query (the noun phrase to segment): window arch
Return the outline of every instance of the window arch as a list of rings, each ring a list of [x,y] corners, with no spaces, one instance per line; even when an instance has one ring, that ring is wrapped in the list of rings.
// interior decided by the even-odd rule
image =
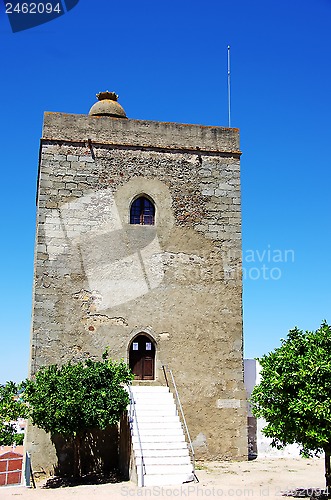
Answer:
[[[135,199],[131,205],[130,212],[130,224],[150,225],[154,225],[155,221],[155,207],[154,203],[150,199],[145,196],[140,196]]]

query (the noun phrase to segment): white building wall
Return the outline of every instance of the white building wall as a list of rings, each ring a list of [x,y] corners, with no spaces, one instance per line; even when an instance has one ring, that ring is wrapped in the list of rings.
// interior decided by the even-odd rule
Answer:
[[[255,419],[252,414],[251,410],[251,406],[248,402],[248,419],[249,439],[248,446],[251,453],[251,458],[254,458],[255,453],[259,458],[270,457],[289,457],[294,458],[300,455],[298,445],[290,445],[281,450],[271,447],[271,439],[266,437],[262,432],[262,429],[266,426],[266,421],[263,419]],[[254,386],[258,384],[261,379],[260,375],[261,367],[257,360],[253,359],[245,359],[244,362],[245,387],[247,392],[247,401],[251,396]]]

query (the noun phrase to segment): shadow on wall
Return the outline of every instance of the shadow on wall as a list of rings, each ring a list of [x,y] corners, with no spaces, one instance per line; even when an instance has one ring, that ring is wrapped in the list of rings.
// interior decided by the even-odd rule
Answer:
[[[107,474],[119,468],[119,454],[118,450],[119,444],[118,425],[110,426],[104,431],[98,430],[92,430],[86,434],[80,444],[80,448],[79,452],[80,458],[80,472],[81,476],[92,474]],[[72,438],[66,438],[60,435],[52,436],[52,441],[56,449],[58,463],[54,470],[56,476],[65,477],[72,476],[74,469],[74,450]]]
[[[257,420],[256,418],[252,416],[248,416],[247,418],[248,434],[248,460],[254,460],[256,459],[258,454],[257,443]]]

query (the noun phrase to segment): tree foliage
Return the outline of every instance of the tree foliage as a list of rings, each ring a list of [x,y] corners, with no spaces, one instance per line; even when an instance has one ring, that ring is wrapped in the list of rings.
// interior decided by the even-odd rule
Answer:
[[[16,426],[12,423],[19,418],[23,418],[27,417],[27,408],[19,395],[19,386],[13,382],[10,381],[3,385],[0,385],[0,445],[12,445],[17,441]]]
[[[287,339],[283,339],[280,347],[259,359],[262,368],[261,373],[261,383],[254,388],[251,399],[253,414],[258,418],[264,418],[267,424],[262,431],[266,436],[272,438],[272,446],[281,448],[289,444],[296,443],[301,447],[301,452],[307,456],[324,451],[327,458],[326,462],[330,463],[331,445],[331,327],[324,321],[318,330],[304,332],[296,328],[290,330]],[[326,470],[327,486],[330,486],[330,471]]]
[[[61,366],[53,365],[41,368],[32,380],[26,380],[24,384],[24,398],[29,404],[32,423],[54,436],[59,434],[66,438],[71,438],[75,454],[75,475],[80,475],[80,446],[88,431],[96,429],[105,430],[107,426],[116,424],[129,403],[128,393],[122,385],[130,382],[133,377],[131,371],[123,361],[117,362],[110,360],[106,351],[102,361],[94,361],[90,359],[74,364],[70,362]]]
[[[81,431],[96,428],[104,430],[108,426],[118,422],[122,413],[126,408],[129,401],[128,394],[122,384],[132,380],[131,371],[123,361],[114,362],[105,355],[103,361],[94,361],[90,359],[74,364],[70,362],[61,366],[53,365],[41,368],[36,374],[34,379],[25,381],[24,398],[30,405],[32,423],[37,426],[52,434],[60,434],[66,436],[74,436]]]

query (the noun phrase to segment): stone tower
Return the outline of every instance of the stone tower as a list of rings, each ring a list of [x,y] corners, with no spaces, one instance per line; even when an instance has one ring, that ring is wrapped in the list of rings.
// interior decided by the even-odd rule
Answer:
[[[245,459],[247,455],[246,404],[243,382],[242,333],[241,228],[239,133],[237,129],[128,119],[115,94],[103,91],[87,115],[45,113],[40,153],[31,353],[31,376],[42,366],[90,357],[100,359],[107,345],[112,359],[126,359],[140,384],[165,384],[163,364],[173,371],[197,456],[212,459]],[[51,468],[55,459],[54,451],[46,434],[34,428],[29,428],[27,443],[35,467]]]

